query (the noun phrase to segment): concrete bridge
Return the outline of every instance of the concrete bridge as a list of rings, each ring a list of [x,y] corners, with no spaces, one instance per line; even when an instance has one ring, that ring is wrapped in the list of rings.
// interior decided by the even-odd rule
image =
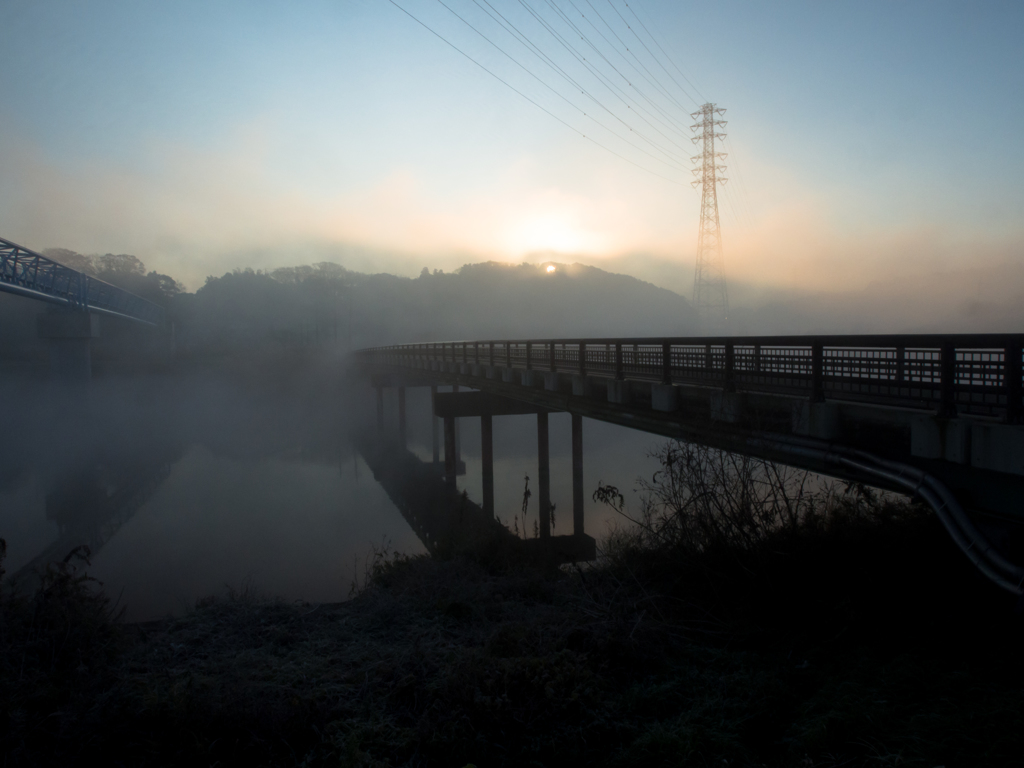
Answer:
[[[481,418],[484,510],[493,515],[493,456],[491,418],[510,413],[537,413],[541,538],[549,537],[548,412],[568,412],[572,415],[574,536],[583,537],[582,418],[586,417],[785,464],[918,497],[930,504],[960,548],[989,578],[1010,591],[1024,595],[1024,569],[1006,559],[1000,545],[1024,526],[1024,394],[1022,375],[1023,334],[951,335],[569,339],[469,341],[399,345],[362,350],[355,357],[378,391],[378,424],[383,422],[383,387],[398,387],[400,433],[404,441],[405,386],[433,386],[435,415],[443,419],[446,477],[453,486],[457,467],[455,418]],[[438,385],[452,385],[453,393],[435,393]]]
[[[50,306],[51,312],[40,315],[38,325],[39,337],[49,340],[51,371],[56,378],[67,381],[88,380],[91,376],[91,339],[99,336],[99,316],[104,315],[155,326],[164,321],[164,310],[152,302],[89,275],[77,271],[13,242],[0,238],[0,291],[45,302]]]

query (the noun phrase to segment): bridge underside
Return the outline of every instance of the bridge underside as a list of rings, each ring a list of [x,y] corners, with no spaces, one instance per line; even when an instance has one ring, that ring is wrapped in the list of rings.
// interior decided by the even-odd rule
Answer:
[[[727,392],[711,387],[662,384],[478,365],[434,362],[432,369],[414,369],[401,365],[373,363],[370,368],[376,386],[419,386],[456,385],[524,403],[523,412],[562,411],[663,436],[766,459],[849,480],[905,493],[908,486],[835,460],[830,448],[841,445],[917,467],[942,481],[965,507],[977,515],[1024,523],[1024,428],[975,417],[944,418],[917,410],[849,402],[810,402],[805,398],[757,392]]]

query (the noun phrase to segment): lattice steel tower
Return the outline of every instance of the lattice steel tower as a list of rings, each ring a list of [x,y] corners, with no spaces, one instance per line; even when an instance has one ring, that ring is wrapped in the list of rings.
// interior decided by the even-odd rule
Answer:
[[[726,126],[726,121],[715,118],[726,111],[708,102],[690,116],[698,121],[690,128],[696,132],[691,141],[701,146],[702,152],[691,159],[698,166],[693,169],[696,178],[692,186],[702,188],[701,211],[693,295],[693,300],[703,334],[728,334],[728,303],[717,195],[717,185],[726,183],[727,179],[719,173],[727,167],[717,162],[726,157],[725,153],[715,152],[715,140],[723,138],[727,134],[716,132],[717,128]]]

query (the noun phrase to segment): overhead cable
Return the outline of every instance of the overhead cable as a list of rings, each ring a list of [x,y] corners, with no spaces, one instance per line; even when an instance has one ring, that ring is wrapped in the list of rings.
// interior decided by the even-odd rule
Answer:
[[[609,153],[652,175],[676,185],[683,186],[683,183],[658,173],[624,156],[582,132],[512,85],[457,46],[394,0],[389,0],[389,2],[447,45],[507,87],[572,131]]]
[[[706,100],[693,83],[687,78],[673,61],[655,37],[636,13],[631,5],[624,0],[624,5],[629,9],[631,13],[651,39],[667,59],[697,94],[701,98],[702,102]],[[648,49],[652,56],[666,72],[680,90],[688,96],[698,107],[701,103],[694,99],[675,79],[661,63],[653,53]]]
[[[442,0],[437,0],[440,4],[472,30],[542,85],[557,96],[617,138],[641,152],[675,170],[683,173],[684,169],[657,156],[638,146],[609,128],[543,80],[531,70],[502,48]],[[581,93],[591,99],[596,105],[621,122],[632,132],[678,163],[685,163],[683,159],[666,150],[636,131],[580,86],[576,86],[581,88]]]
[[[585,87],[563,70],[554,59],[542,50],[537,44],[533,42],[514,25],[496,8],[486,0],[482,0],[484,4],[494,12],[494,16],[488,12],[494,18],[496,14],[502,19],[500,23],[496,17],[496,22],[505,27],[507,32],[515,37],[524,45],[545,61],[547,65],[557,72],[577,89],[584,90]],[[587,59],[582,59],[578,56],[574,56],[585,68],[589,72],[616,97],[626,105],[626,109],[635,114],[653,130],[682,152],[686,152],[685,148],[679,144],[641,114],[636,111],[630,103],[629,98],[618,88],[609,81],[602,79],[599,73],[595,72],[588,65]],[[602,109],[618,121],[632,130],[634,130],[628,123],[613,113],[600,101],[591,93],[588,90],[587,94],[594,102],[600,105]],[[657,144],[643,136],[637,131],[633,131],[653,146],[657,146]],[[565,47],[564,42],[558,39],[554,32],[549,29],[548,32]],[[472,0],[483,12],[487,12],[480,4],[480,0]],[[671,153],[666,151],[663,147],[658,146],[660,151],[665,152],[671,156]],[[685,164],[686,161],[681,158],[675,158]],[[614,69],[614,65],[609,61],[609,66]],[[603,55],[598,49],[597,53],[603,57]],[[538,19],[542,24],[544,20]],[[669,130],[674,130],[670,126]]]
[[[648,120],[645,114],[686,141],[690,136],[680,127],[676,125],[674,119],[666,114],[650,97],[634,84],[576,24],[559,8],[549,0],[545,0],[568,26],[569,25],[592,50],[634,91],[657,112],[664,116],[668,123],[643,107],[639,101],[635,101],[637,109],[633,108],[626,96],[616,86],[615,91],[629,110],[633,112],[668,141],[685,152],[687,151]],[[601,37],[611,48],[621,55],[600,29],[593,24],[572,0],[568,0],[571,6]],[[642,76],[644,76],[623,56],[623,60]]]
[[[629,109],[629,102],[613,84],[609,81],[607,77],[588,61],[585,55],[578,50],[528,3],[524,0],[517,0],[555,39],[558,43],[570,53],[575,59],[607,88],[618,96]],[[582,39],[593,47],[588,40]],[[600,56],[600,51],[595,50]]]
[[[656,91],[660,90],[658,85],[653,82],[646,74],[636,67],[623,52],[616,47],[589,19],[586,20],[616,52],[637,74],[651,85]],[[612,26],[593,5],[589,0],[584,0],[598,18],[619,42],[624,50],[636,59],[635,54],[633,54]],[[620,72],[619,74],[627,81],[632,88],[643,95],[650,105],[666,119],[673,123],[678,122],[676,118],[669,115],[664,109],[645,94],[629,79]],[[583,18],[587,17],[577,8]],[[684,108],[683,112],[688,118],[688,114]],[[616,68],[616,72],[620,71]]]
[[[650,77],[649,78],[641,73],[645,80],[646,80],[677,108],[681,110],[684,114],[687,112],[686,108],[679,104],[663,85],[659,82],[657,78],[637,56],[633,51],[610,25],[608,25],[616,38],[630,55]],[[607,2],[626,26],[628,28],[630,27],[618,10],[610,0]],[[593,8],[593,5],[587,0],[588,4]],[[597,12],[595,8],[595,13]],[[634,36],[636,36],[634,31]]]

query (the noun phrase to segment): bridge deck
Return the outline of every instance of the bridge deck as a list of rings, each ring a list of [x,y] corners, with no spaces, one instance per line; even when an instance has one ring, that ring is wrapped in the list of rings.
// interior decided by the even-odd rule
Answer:
[[[356,357],[381,386],[449,383],[481,390],[552,411],[564,411],[919,496],[935,511],[958,546],[990,579],[1016,594],[1024,594],[1024,569],[1003,557],[997,540],[1024,522],[1024,428],[1022,424],[1022,334],[999,335],[515,340],[414,344],[363,350]]]
[[[747,391],[790,395],[817,400],[843,400],[924,410],[998,417],[1013,424],[1022,422],[1022,353],[1024,334],[957,334],[949,335],[901,335],[589,339],[472,341],[398,345],[367,350],[375,362],[417,367],[425,363],[471,365],[605,377],[620,380],[716,387],[728,391]]]
[[[511,340],[410,344],[364,350],[357,354],[364,365],[376,373],[400,377],[407,383],[456,383],[532,404],[744,453],[760,455],[826,473],[905,491],[904,487],[847,467],[840,472],[829,462],[766,440],[780,437],[809,440],[820,448],[837,445],[870,451],[884,458],[907,462],[941,478],[971,510],[1024,520],[1024,429],[1022,421],[1022,334],[995,335]]]

